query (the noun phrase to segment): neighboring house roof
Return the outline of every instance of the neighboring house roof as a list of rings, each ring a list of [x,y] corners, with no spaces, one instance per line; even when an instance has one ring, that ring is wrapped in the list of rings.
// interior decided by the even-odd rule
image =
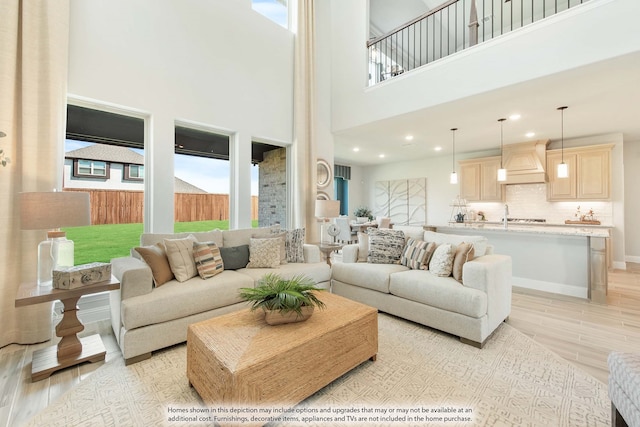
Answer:
[[[95,144],[90,146],[70,151],[65,154],[65,158],[103,161],[116,163],[144,165],[144,156],[137,153],[126,147],[104,144]],[[175,176],[174,187],[175,193],[208,193],[208,192]]]
[[[73,158],[111,162],[127,164],[133,164],[144,165],[144,156],[137,153],[126,147],[104,144],[92,144],[94,145],[70,151],[65,154],[65,158]]]

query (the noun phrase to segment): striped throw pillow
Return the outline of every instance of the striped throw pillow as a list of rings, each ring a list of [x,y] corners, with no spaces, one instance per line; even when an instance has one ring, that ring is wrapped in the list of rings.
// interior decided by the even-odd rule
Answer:
[[[224,266],[219,247],[213,242],[193,242],[193,253],[194,259],[198,273],[202,279],[207,279],[220,273],[224,270]]]
[[[411,269],[425,269],[425,266],[428,266],[428,262],[431,255],[435,249],[435,243],[431,242],[427,242],[417,239],[409,238],[403,252],[401,259],[401,264],[410,268]]]

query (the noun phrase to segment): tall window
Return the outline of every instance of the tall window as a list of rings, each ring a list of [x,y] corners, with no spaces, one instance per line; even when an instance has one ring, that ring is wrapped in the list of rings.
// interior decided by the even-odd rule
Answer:
[[[288,0],[252,0],[252,8],[259,13],[263,15],[285,28],[288,28]]]

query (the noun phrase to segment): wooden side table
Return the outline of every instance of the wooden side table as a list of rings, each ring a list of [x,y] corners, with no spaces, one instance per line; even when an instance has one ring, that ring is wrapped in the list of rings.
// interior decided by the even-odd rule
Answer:
[[[343,244],[335,243],[314,243],[326,257],[326,261],[329,266],[331,266],[331,253],[334,251],[340,250],[344,246]]]
[[[64,309],[62,319],[56,327],[56,335],[62,338],[58,345],[35,351],[32,357],[32,381],[35,382],[48,377],[53,373],[61,369],[79,364],[86,361],[97,362],[105,359],[106,351],[99,333],[88,337],[79,338],[77,334],[84,330],[84,326],[77,317],[77,303],[81,296],[111,290],[119,289],[120,283],[113,275],[110,280],[73,289],[54,289],[50,286],[38,286],[36,282],[20,284],[14,307],[20,307],[59,300],[63,303]]]

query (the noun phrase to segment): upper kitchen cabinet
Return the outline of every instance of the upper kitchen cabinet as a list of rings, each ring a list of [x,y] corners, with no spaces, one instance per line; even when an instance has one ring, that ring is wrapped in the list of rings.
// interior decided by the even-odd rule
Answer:
[[[468,201],[479,202],[500,202],[504,201],[505,192],[504,186],[497,181],[497,171],[500,167],[500,156],[492,157],[472,159],[459,161],[460,169],[460,197]]]
[[[561,161],[562,155],[561,150],[548,150],[547,155],[547,168],[549,180],[547,187],[547,199],[551,201],[576,200],[610,200],[611,167],[610,163],[612,144],[581,147],[564,149],[564,161],[568,166],[569,178],[557,178],[557,166]]]

